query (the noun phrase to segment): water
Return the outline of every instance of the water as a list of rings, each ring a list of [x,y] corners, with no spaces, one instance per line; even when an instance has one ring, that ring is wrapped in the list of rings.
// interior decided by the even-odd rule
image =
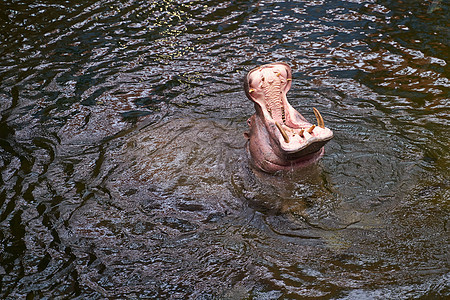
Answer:
[[[0,239],[0,297],[7,299],[101,299],[105,298],[276,299],[294,298],[377,299],[443,298],[449,295],[448,236],[449,195],[449,140],[448,3],[444,1],[161,1],[86,1],[76,4],[66,1],[9,1],[0,3]],[[255,110],[242,91],[242,77],[255,65],[282,60],[292,65],[294,81],[288,99],[308,120],[314,120],[312,107],[317,107],[336,136],[326,147],[324,159],[307,170],[272,176],[253,172],[248,166],[243,134],[247,129],[246,120]]]

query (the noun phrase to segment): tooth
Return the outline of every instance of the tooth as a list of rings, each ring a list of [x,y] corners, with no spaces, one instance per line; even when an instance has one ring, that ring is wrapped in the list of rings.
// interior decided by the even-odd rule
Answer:
[[[289,143],[289,138],[285,131],[278,122],[275,122],[276,125],[283,137],[285,142],[288,143]]]
[[[289,81],[292,81],[292,78],[288,78],[285,80]]]
[[[254,89],[251,89],[247,92],[251,93],[255,91]]]
[[[313,110],[317,120],[318,124],[319,127],[321,128],[325,128],[323,119],[320,113],[317,109],[313,107]]]
[[[306,131],[311,134],[316,126],[314,125],[313,125]]]
[[[298,132],[299,136],[304,137],[303,132],[304,134],[304,129],[301,129],[299,133]]]

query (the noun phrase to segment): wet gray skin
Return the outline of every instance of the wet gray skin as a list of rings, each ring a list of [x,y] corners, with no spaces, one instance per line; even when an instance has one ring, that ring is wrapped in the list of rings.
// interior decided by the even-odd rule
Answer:
[[[290,66],[282,62],[278,62],[265,65],[252,69],[244,79],[244,89],[247,97],[255,103],[256,113],[247,120],[251,132],[244,134],[248,140],[247,148],[252,164],[255,168],[268,173],[272,173],[282,170],[302,168],[318,160],[324,154],[324,145],[333,138],[333,132],[324,126],[324,121],[318,110],[314,108],[314,113],[317,120],[317,126],[310,123],[296,110],[287,101],[286,95],[291,86],[292,78],[292,72]]]

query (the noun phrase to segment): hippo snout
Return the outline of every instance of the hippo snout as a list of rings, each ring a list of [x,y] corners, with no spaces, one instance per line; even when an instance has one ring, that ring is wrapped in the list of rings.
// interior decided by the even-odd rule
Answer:
[[[250,130],[246,135],[248,140],[247,147],[251,162],[254,167],[268,173],[272,173],[282,170],[288,170],[302,167],[318,160],[324,154],[324,145],[333,138],[333,132],[325,127],[323,119],[319,111],[313,108],[317,121],[317,125],[311,124],[296,110],[288,103],[286,95],[292,84],[292,72],[290,66],[282,62],[278,62],[261,66],[250,70],[244,80],[244,90],[248,98],[254,102],[256,113],[247,120]]]

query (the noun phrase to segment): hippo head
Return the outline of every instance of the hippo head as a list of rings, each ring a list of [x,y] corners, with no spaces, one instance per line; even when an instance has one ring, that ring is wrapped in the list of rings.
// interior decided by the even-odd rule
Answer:
[[[319,159],[324,153],[323,147],[333,136],[333,132],[325,127],[321,114],[313,107],[318,124],[314,125],[310,123],[287,102],[286,95],[291,86],[292,78],[291,68],[285,63],[279,62],[261,66],[249,71],[244,81],[244,89],[247,97],[255,103],[256,113],[247,120],[251,132],[244,134],[248,140],[247,147],[253,166],[267,173],[271,173],[281,170],[289,170],[305,166]]]

